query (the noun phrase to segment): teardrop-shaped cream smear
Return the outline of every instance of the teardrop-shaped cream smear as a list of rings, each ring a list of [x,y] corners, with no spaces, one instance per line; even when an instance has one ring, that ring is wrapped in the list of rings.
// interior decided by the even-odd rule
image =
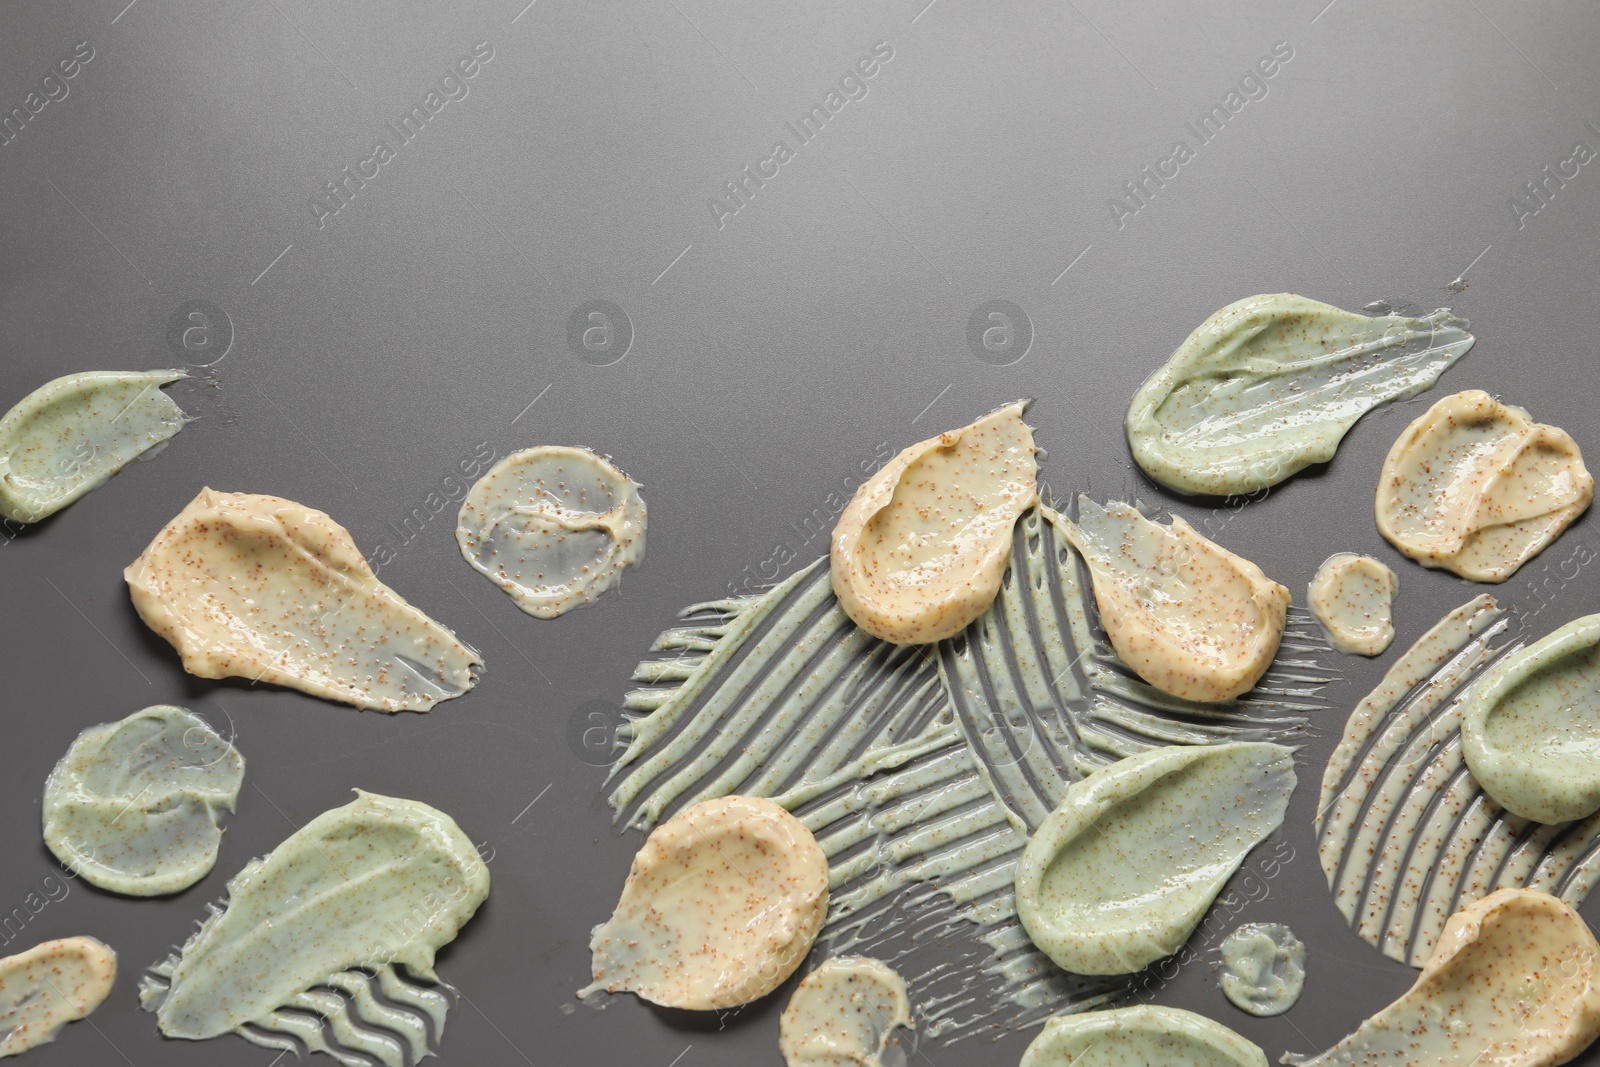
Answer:
[[[1148,519],[1127,503],[1100,504],[1080,495],[1078,522],[1066,525],[1066,534],[1088,563],[1101,620],[1119,657],[1144,680],[1175,697],[1208,702],[1227,701],[1249,690],[1269,668],[1282,639],[1291,594],[1254,564],[1205,538],[1179,516],[1165,527]]]
[[[860,487],[835,524],[830,547],[832,586],[842,608],[859,627],[876,637],[898,644],[929,644],[959,633],[993,603],[1011,555],[1013,526],[1024,511],[1037,501],[1037,464],[1032,429],[1022,419],[1029,402],[1017,400],[970,424],[908,447]]]
[[[1529,646],[1510,653],[1473,684],[1461,707],[1462,753],[1474,779],[1490,797],[1513,814],[1542,823],[1559,823],[1583,819],[1600,809],[1600,613],[1576,619]]]
[[[1526,410],[1503,404],[1482,390],[1469,390],[1443,398],[1407,427],[1392,446],[1381,471],[1374,512],[1380,532],[1402,552],[1428,567],[1447,569],[1469,581],[1502,582],[1554,540],[1591,505],[1595,485],[1575,441],[1562,429],[1535,422]]]
[[[828,906],[828,861],[813,835],[798,819],[772,801],[756,797],[730,796],[697,803],[655,828],[635,857],[612,917],[594,929],[591,940],[593,983],[578,993],[629,991],[662,1006],[701,1010],[729,1008],[753,1001],[777,988],[803,961],[821,928]]]
[[[1135,460],[1155,481],[1181,492],[1218,496],[1249,493],[1279,483],[1309,465],[1330,460],[1348,429],[1371,408],[1424,391],[1474,344],[1466,322],[1441,309],[1424,318],[1360,315],[1292,293],[1246,297],[1212,314],[1136,392],[1126,416],[1127,437]]]
[[[905,980],[885,963],[868,957],[832,957],[801,980],[780,1019],[780,1050],[788,1067],[885,1067],[884,1055],[895,1028],[911,1026],[910,1003]]]
[[[1247,742],[1208,746],[1168,747],[1124,758],[1069,786],[1061,803],[1031,836],[1018,864],[1015,881],[1016,912],[1033,943],[1061,967],[1077,974],[1111,975],[1132,973],[1180,948],[1247,853],[1280,825],[1296,782],[1291,749],[1270,743]]]
[[[101,485],[130,462],[176,435],[188,420],[186,415],[161,387],[187,376],[180,369],[140,372],[86,371],[57,378],[32,392],[0,418],[0,515],[18,522],[34,523],[61,509]]]
[[[1403,996],[1365,1021],[1351,1034],[1321,1056],[1299,1061],[1302,1067],[1551,1067],[1574,1059],[1600,1035],[1600,991],[1595,980],[1600,945],[1576,910],[1562,900],[1533,889],[1501,889],[1467,906],[1449,918],[1437,947],[1414,984]]]
[[[0,1043],[0,1058],[10,1057],[54,1040],[66,1024],[87,1018],[109,995],[115,980],[117,968],[116,955],[109,947],[90,937],[77,936],[45,942],[19,954],[0,959]]]
[[[482,660],[449,631],[380,582],[346,530],[325,513],[285,499],[266,495],[222,493],[206,488],[170,522],[124,572],[135,608],[149,627],[176,647],[188,672],[204,678],[238,677],[292,687],[331,700],[384,711],[422,710],[469,691]]]
[[[1260,1048],[1226,1027],[1198,1014],[1179,1009],[1152,1005],[1053,1017],[1026,1050],[1018,1067],[1231,1067],[1267,1067],[1267,1059]]]

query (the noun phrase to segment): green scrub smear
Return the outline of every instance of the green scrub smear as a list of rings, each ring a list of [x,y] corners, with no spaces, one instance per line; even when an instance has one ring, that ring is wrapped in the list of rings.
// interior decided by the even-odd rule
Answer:
[[[89,727],[80,734],[47,779],[43,803],[43,836],[50,850],[68,868],[100,888],[133,896],[151,896],[181,891],[203,878],[215,864],[222,835],[218,822],[221,811],[233,812],[246,768],[240,753],[196,714],[180,707],[160,705],[140,710],[118,722]]]
[[[180,369],[142,372],[87,371],[58,378],[36,389],[0,418],[0,514],[14,522],[33,523],[55,513],[101,485],[135,459],[176,435],[189,419],[160,388],[187,376]]]
[[[1030,838],[1018,865],[1015,886],[1017,914],[1033,943],[1064,969],[1084,975],[1131,974],[1179,949],[1249,851],[1280,825],[1296,781],[1291,749],[1276,744],[1247,742],[1199,747],[1167,748],[1124,759],[1068,788],[1063,801]]]
[[[448,1001],[438,990],[407,980],[397,965],[421,979],[435,983],[434,956],[473,915],[489,893],[489,871],[471,843],[449,816],[422,803],[360,792],[356,801],[318,816],[264,858],[251,861],[230,881],[225,906],[212,912],[178,953],[153,966],[140,985],[140,1004],[157,1015],[159,1030],[168,1037],[200,1040],[232,1032],[269,1049],[327,1051],[349,1064],[341,1048],[393,1067],[403,1067],[429,1054],[428,1035],[441,1033]]]
[[[1267,1067],[1266,1055],[1258,1046],[1212,1020],[1184,1010],[1157,1006],[1140,1006],[1051,1019],[1025,1052],[1018,1067],[1147,1067],[1158,1064],[1168,1067]]]
[[[1292,293],[1251,296],[1222,308],[1201,324],[1136,392],[1125,421],[1133,457],[1151,478],[1178,492],[1219,496],[1250,493],[1277,484],[1311,464],[1330,461],[1345,433],[1371,408],[1423,392],[1475,343],[1466,322],[1442,308],[1423,318],[1357,315]]]
[[[1276,1016],[1288,1011],[1299,1000],[1305,980],[1305,946],[1287,925],[1275,923],[1242,925],[1229,934],[1220,947],[1225,967],[1221,982],[1225,996],[1237,1007],[1256,1016]]]
[[[1600,810],[1600,618],[1599,614],[1576,619],[1526,648],[1511,653],[1472,687],[1462,709],[1461,734],[1463,756],[1479,785],[1494,800],[1513,814],[1545,824],[1582,819]]]

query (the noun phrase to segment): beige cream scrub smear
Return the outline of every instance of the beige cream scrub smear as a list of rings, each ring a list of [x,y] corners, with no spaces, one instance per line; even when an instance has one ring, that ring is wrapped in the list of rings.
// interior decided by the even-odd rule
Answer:
[[[1563,429],[1535,422],[1526,410],[1504,404],[1481,390],[1468,390],[1443,398],[1407,427],[1393,445],[1382,468],[1374,506],[1379,531],[1402,552],[1428,567],[1447,569],[1461,577],[1480,582],[1503,582],[1553,541],[1590,506],[1595,487],[1576,442]]]
[[[561,446],[541,446],[513,453],[494,465],[469,491],[460,510],[455,537],[466,562],[509,594],[523,611],[549,620],[590,602],[620,583],[623,569],[639,566],[644,560],[647,510],[638,485],[611,462],[585,449]]]
[[[896,644],[926,644],[955,635],[988,609],[997,594],[1011,554],[1013,526],[1023,513],[1037,502],[1037,461],[1032,429],[1022,419],[1030,402],[1016,400],[972,423],[908,447],[859,488],[833,530],[830,551],[832,589],[845,613],[868,634]]]
[[[581,998],[599,992],[631,991],[648,1001],[668,1007],[704,1010],[736,1007],[771,993],[801,965],[822,927],[829,903],[829,862],[812,833],[797,818],[769,799],[735,795],[696,803],[654,829],[636,855],[612,916],[592,931],[592,984],[577,993]]]
[[[378,580],[346,529],[321,511],[275,496],[217,492],[206,487],[162,529],[124,573],[136,611],[149,627],[176,647],[188,672],[204,678],[240,677],[287,686],[363,709],[423,711],[472,689],[483,660],[453,634]]]

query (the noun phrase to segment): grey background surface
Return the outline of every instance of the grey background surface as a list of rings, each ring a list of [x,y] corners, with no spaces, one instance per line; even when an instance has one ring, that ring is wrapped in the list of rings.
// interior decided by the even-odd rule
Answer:
[[[219,334],[174,353],[167,320],[195,299],[221,307],[234,335],[212,378],[175,394],[201,418],[165,451],[0,549],[5,732],[0,737],[0,915],[20,906],[57,869],[38,837],[43,778],[79,729],[163,700],[191,706],[238,740],[249,774],[214,873],[173,900],[123,900],[77,882],[0,946],[7,954],[46,938],[90,933],[117,949],[123,973],[108,1003],[32,1063],[271,1064],[275,1054],[238,1041],[165,1042],[136,1005],[137,974],[182,939],[231,874],[356,787],[419,798],[449,811],[492,860],[493,895],[439,965],[462,992],[440,1052],[443,1064],[775,1064],[780,994],[726,1021],[695,1022],[622,998],[602,1013],[571,1006],[588,970],[587,929],[610,911],[639,836],[614,832],[580,739],[590,712],[617,705],[633,664],[679,607],[816,557],[857,464],[1028,395],[1056,493],[1135,494],[1200,522],[1217,503],[1175,500],[1134,471],[1119,426],[1132,390],[1212,310],[1251,293],[1293,290],[1353,309],[1380,298],[1454,308],[1471,319],[1478,346],[1421,401],[1374,412],[1351,432],[1335,461],[1232,513],[1214,535],[1296,592],[1331,551],[1370,551],[1401,573],[1397,651],[1478,588],[1403,560],[1375,532],[1370,501],[1380,461],[1401,427],[1444,392],[1480,386],[1568,430],[1596,456],[1596,165],[1587,166],[1522,225],[1507,201],[1583,141],[1598,148],[1600,9],[1581,3],[1305,1],[1130,5],[1101,0],[761,4],[722,0],[418,2],[8,0],[0,9],[0,107],[9,110],[84,39],[95,56],[0,152],[0,398],[7,404],[63,372],[211,361]],[[360,713],[286,691],[193,679],[131,611],[120,569],[201,486],[284,495],[331,512],[368,552],[395,550],[381,577],[484,652],[489,668],[476,691],[425,716]],[[551,624],[531,619],[462,563],[452,537],[453,505],[405,542],[399,525],[483,441],[501,455],[535,443],[580,443],[610,454],[647,489],[649,558],[618,595]],[[1277,1054],[1323,1048],[1404,989],[1414,973],[1361,942],[1331,906],[1309,829],[1321,769],[1348,712],[1393,656],[1374,664],[1349,658],[1308,746],[1285,835],[1297,856],[1241,919],[1290,922],[1310,946],[1306,995],[1287,1017],[1256,1021],[1224,1001],[1208,947],[1158,998],[1217,1018]],[[469,86],[321,227],[310,203],[469,51],[486,40],[494,53]],[[1107,201],[1158,159],[1278,41],[1294,58],[1120,229]],[[1594,530],[1593,515],[1496,593],[1531,612],[1535,635],[1595,608],[1599,568],[1557,569]],[[1014,301],[1031,321],[1032,347],[1009,367],[980,360],[967,343],[968,314],[991,298]],[[594,299],[613,300],[631,320],[631,348],[602,367],[568,347],[568,316]],[[881,40],[895,55],[810,144],[786,130]],[[795,156],[720,228],[707,202],[782,139]],[[1014,1063],[1028,1036],[922,1046],[916,1063]],[[1467,291],[1444,291],[1471,264]]]

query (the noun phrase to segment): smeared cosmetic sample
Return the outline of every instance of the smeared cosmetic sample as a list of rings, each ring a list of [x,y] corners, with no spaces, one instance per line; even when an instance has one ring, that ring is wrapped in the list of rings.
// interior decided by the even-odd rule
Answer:
[[[610,802],[618,821],[646,829],[691,803],[732,793],[773,797],[812,830],[829,861],[830,914],[822,937],[830,954],[865,953],[901,961],[925,1036],[945,1040],[1036,1024],[1052,1014],[1096,1008],[1125,989],[1125,980],[1067,974],[1030,943],[1015,914],[1014,867],[1029,835],[1060,802],[1069,784],[1124,757],[1159,747],[1292,739],[1324,705],[1317,695],[1332,677],[1316,658],[1326,652],[1309,617],[1294,613],[1279,658],[1256,689],[1226,706],[1178,700],[1140,680],[1118,658],[1097,620],[1081,559],[1065,538],[1063,516],[1042,505],[1025,512],[1013,535],[1009,570],[991,609],[960,634],[929,649],[877,641],[849,621],[832,593],[826,559],[805,568],[765,594],[690,606],[679,625],[661,634],[635,673]],[[921,964],[917,953],[938,941],[945,951]]]
[[[926,644],[954,636],[989,608],[997,594],[1009,558],[1015,521],[1037,501],[1037,461],[1032,429],[1022,419],[1029,402],[1019,401],[1002,407],[969,425],[909,446],[860,487],[834,527],[830,548],[832,587],[844,612],[869,635],[898,644]]]
[[[1267,1067],[1266,1056],[1260,1048],[1234,1032],[1201,1015],[1179,1009],[1146,1005],[1051,1019],[1026,1050],[1018,1067],[1148,1067],[1159,1064],[1168,1067]]]
[[[1510,653],[1472,685],[1461,710],[1462,755],[1480,787],[1501,806],[1517,816],[1545,824],[1583,819],[1600,809],[1600,615],[1589,615],[1569,623],[1529,646]]]
[[[1266,742],[1159,749],[1124,759],[1067,788],[1063,801],[1030,838],[1017,867],[1015,886],[1017,914],[1032,941],[1062,968],[1083,975],[1129,974],[1180,949],[1246,853],[1280,825],[1296,780],[1291,749]]]
[[[593,984],[578,993],[629,991],[662,1006],[703,1010],[735,1007],[757,999],[777,988],[803,962],[823,924],[828,905],[828,862],[809,829],[770,799],[732,795],[694,805],[655,829],[635,857],[612,918],[594,929],[591,939]]]
[[[43,839],[64,866],[102,889],[135,896],[149,896],[178,892],[203,878],[215,864],[222,833],[218,821],[222,811],[233,812],[246,770],[242,755],[200,716],[176,706],[158,705],[140,710],[120,721],[91,727],[81,732],[47,779],[43,802]]]
[[[1390,957],[1420,967],[1428,960],[1452,911],[1499,888],[1530,887],[1579,905],[1600,871],[1600,813],[1576,823],[1540,825],[1508,813],[1484,793],[1464,761],[1460,728],[1462,697],[1507,649],[1510,620],[1489,595],[1474,598],[1445,617],[1396,660],[1380,684],[1352,713],[1324,774],[1316,821],[1319,858],[1338,908],[1361,937]]]
[[[231,1032],[271,1049],[325,1051],[342,1058],[341,1047],[392,1067],[407,1067],[429,1054],[428,1034],[441,1035],[448,1001],[440,991],[405,978],[399,968],[431,984],[438,981],[433,967],[436,950],[453,940],[489,893],[489,871],[472,844],[449,816],[423,803],[357,791],[359,799],[316,817],[263,858],[252,860],[228,883],[228,898],[210,913],[178,953],[153,966],[140,985],[140,1005],[156,1014],[160,1031],[168,1037],[201,1040]]]
[[[637,485],[609,461],[583,448],[543,446],[512,453],[494,465],[469,491],[459,513],[456,537],[466,562],[507,592],[526,613],[549,620],[590,602],[619,583],[623,569],[644,562],[647,511]]]
[[[1428,567],[1442,568],[1473,581],[1502,582],[1549,544],[1591,505],[1595,485],[1575,441],[1562,429],[1534,422],[1527,410],[1503,404],[1482,390],[1469,390],[1443,398],[1405,429],[1392,447],[1383,465],[1376,496],[1376,520],[1381,533],[1402,552]]]
[[[1380,655],[1392,643],[1395,633],[1392,620],[1392,601],[1398,590],[1398,577],[1389,567],[1373,557],[1348,553],[1336,553],[1325,560],[1308,585],[1307,606],[1322,627],[1333,647],[1341,652],[1370,656]]]
[[[36,389],[0,418],[0,515],[17,522],[34,523],[60,510],[104,483],[133,460],[178,434],[188,417],[160,387],[186,377],[182,370],[160,370],[144,372],[87,371],[58,378]]]
[[[206,488],[177,515],[124,572],[136,610],[149,627],[176,647],[188,672],[204,678],[238,677],[292,687],[313,695],[367,709],[426,711],[438,702],[462,695],[475,684],[474,670],[483,660],[451,633],[378,580],[348,532],[325,513],[279,497],[222,493]]]
[[[54,1040],[67,1024],[87,1017],[108,997],[116,978],[116,955],[109,947],[92,938],[79,936],[45,942],[23,952],[0,960],[0,1035],[0,1058],[16,1055]]]
[[[1101,619],[1120,658],[1144,679],[1165,693],[1196,701],[1227,701],[1252,688],[1273,661],[1284,631],[1290,593],[1253,564],[1205,538],[1179,516],[1166,527],[1147,519],[1128,503],[1100,504],[1080,495],[1078,521],[1065,530],[1089,566]]]
[[[1287,925],[1274,923],[1241,925],[1226,937],[1221,946],[1224,968],[1221,983],[1224,994],[1232,1004],[1256,1016],[1276,1016],[1288,1011],[1300,998],[1305,978],[1305,946]]]
[[[1545,893],[1521,889],[1502,889],[1463,908],[1449,919],[1435,951],[1411,989],[1325,1053],[1299,1062],[1305,1067],[1454,1067],[1482,1063],[1496,1067],[1552,1067],[1577,1057],[1600,1033],[1600,991],[1595,980],[1600,947],[1586,923],[1570,905]]]
[[[835,957],[826,960],[799,983],[780,1019],[780,1050],[788,1067],[885,1067],[883,1056],[895,1028],[911,1026],[911,1009],[905,982],[889,965],[868,957]]]
[[[1424,391],[1474,344],[1466,322],[1441,309],[1422,319],[1388,315],[1368,318],[1292,293],[1251,296],[1220,309],[1202,323],[1137,391],[1126,416],[1126,432],[1135,461],[1155,481],[1180,492],[1219,496],[1250,493],[1277,484],[1309,465],[1331,460],[1344,435],[1368,409]]]

